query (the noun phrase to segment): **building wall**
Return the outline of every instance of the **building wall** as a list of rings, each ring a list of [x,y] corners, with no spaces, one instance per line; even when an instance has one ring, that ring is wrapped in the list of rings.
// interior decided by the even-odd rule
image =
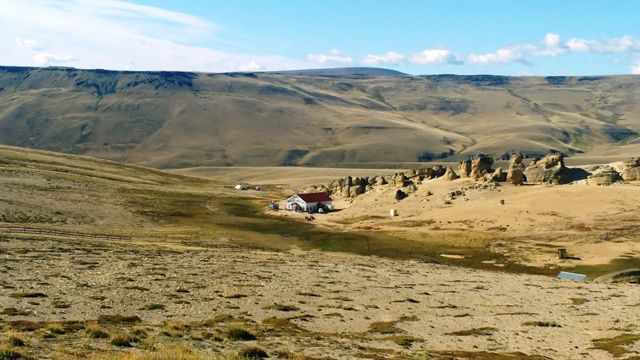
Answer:
[[[313,211],[317,211],[321,203],[328,208],[333,209],[332,202],[324,202],[320,203],[316,202],[312,203],[306,203],[300,198],[298,196],[287,199],[286,209],[291,210],[295,209],[294,205],[298,205],[302,211],[306,212],[310,210]]]

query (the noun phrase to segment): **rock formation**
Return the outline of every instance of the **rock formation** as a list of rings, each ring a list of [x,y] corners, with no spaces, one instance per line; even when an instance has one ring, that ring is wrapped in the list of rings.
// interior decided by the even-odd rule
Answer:
[[[525,167],[522,161],[522,157],[518,155],[512,155],[510,161],[510,165],[507,174],[506,178],[506,182],[510,183],[514,185],[520,185],[525,181],[524,174]]]
[[[610,185],[623,179],[620,175],[612,166],[608,165],[601,167],[594,171],[587,179],[587,184],[592,185]]]
[[[566,170],[563,154],[557,153],[555,154],[551,154],[541,159],[535,159],[525,168],[524,173],[528,182],[533,183],[563,184],[568,182],[565,174]]]
[[[486,177],[484,177],[486,181],[501,182],[505,182],[507,177],[507,173],[504,172],[501,167],[498,167],[493,173],[489,173],[484,176]]]
[[[619,170],[621,177],[624,181],[640,181],[640,157],[636,157],[629,160],[623,162],[621,167]]]
[[[484,155],[480,155],[471,161],[471,170],[468,176],[474,180],[478,180],[482,178],[487,174],[491,172],[491,167],[494,162],[492,158]]]
[[[407,194],[400,189],[398,189],[395,194],[395,199],[399,201],[407,197]]]
[[[471,172],[471,160],[468,160],[460,162],[459,167],[459,177],[462,178],[468,178]]]
[[[451,167],[447,167],[442,177],[444,180],[451,181],[458,179],[459,177]]]
[[[501,167],[492,171],[493,159],[487,156],[481,155],[472,160],[462,161],[459,166],[459,174],[451,167],[435,166],[428,168],[420,168],[383,176],[357,177],[346,177],[331,181],[328,186],[315,186],[307,188],[303,192],[324,192],[334,196],[340,196],[344,198],[352,198],[376,189],[381,188],[399,190],[393,193],[401,197],[416,191],[418,185],[422,184],[424,180],[439,178],[450,181],[460,178],[467,178],[484,181],[484,184],[477,184],[484,189],[497,186],[504,181],[518,186],[526,181],[530,183],[565,184],[579,180],[587,179],[587,184],[604,185],[612,184],[619,181],[640,181],[640,157],[623,162],[615,163],[605,166],[597,166],[590,169],[591,174],[580,168],[566,168],[562,154],[557,153],[548,155],[541,159],[533,159],[526,168],[520,155],[511,155],[509,167],[506,173]]]
[[[393,182],[396,188],[400,188],[404,187],[408,185],[408,177],[404,174],[396,174],[393,179]]]

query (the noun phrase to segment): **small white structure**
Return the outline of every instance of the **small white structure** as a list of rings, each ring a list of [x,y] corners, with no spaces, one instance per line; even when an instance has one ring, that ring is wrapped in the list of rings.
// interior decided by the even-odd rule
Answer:
[[[237,184],[234,188],[237,190],[244,190],[246,189],[245,186],[241,185],[242,184]]]
[[[396,209],[390,209],[390,217],[394,217],[398,215],[398,213]]]
[[[287,199],[286,203],[286,207],[288,210],[309,212],[316,212],[320,210],[318,209],[323,209],[323,212],[329,211],[333,210],[332,198],[328,194],[324,193],[303,193],[294,195]]]

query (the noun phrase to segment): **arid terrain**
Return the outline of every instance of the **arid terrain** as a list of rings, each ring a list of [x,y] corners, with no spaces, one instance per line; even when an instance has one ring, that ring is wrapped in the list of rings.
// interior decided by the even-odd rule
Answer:
[[[266,205],[311,185],[327,184],[337,177],[391,175],[399,170],[276,168],[200,168],[166,172],[91,158],[2,146],[0,152],[0,354],[6,359],[34,358],[67,359],[216,359],[261,357],[303,359],[373,358],[378,359],[627,359],[640,357],[640,288],[637,284],[594,281],[598,276],[638,266],[638,186],[630,182],[597,187],[583,180],[564,185],[490,183],[468,179],[424,179],[401,201],[394,199],[395,186],[376,186],[355,197],[336,196],[336,211],[305,222],[303,214],[266,211]],[[555,278],[560,269],[588,274],[586,283]],[[566,247],[573,259],[557,260],[557,247]],[[249,190],[233,190],[236,183],[248,184]],[[389,208],[398,209],[399,216],[389,218]]]

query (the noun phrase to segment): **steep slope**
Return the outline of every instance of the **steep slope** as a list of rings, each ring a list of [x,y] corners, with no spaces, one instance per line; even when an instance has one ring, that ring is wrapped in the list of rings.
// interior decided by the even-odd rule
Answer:
[[[46,69],[0,67],[0,143],[87,155],[163,168],[199,166],[244,165],[380,166],[392,163],[412,162],[446,158],[454,160],[480,151],[498,156],[514,151],[533,155],[555,150],[571,154],[581,154],[595,148],[610,152],[612,146],[637,140],[640,124],[639,112],[640,78],[631,76],[587,78],[522,78],[491,76],[380,76],[370,70],[361,75],[353,70],[314,74],[305,72],[205,74],[166,72],[122,72],[57,68]]]

